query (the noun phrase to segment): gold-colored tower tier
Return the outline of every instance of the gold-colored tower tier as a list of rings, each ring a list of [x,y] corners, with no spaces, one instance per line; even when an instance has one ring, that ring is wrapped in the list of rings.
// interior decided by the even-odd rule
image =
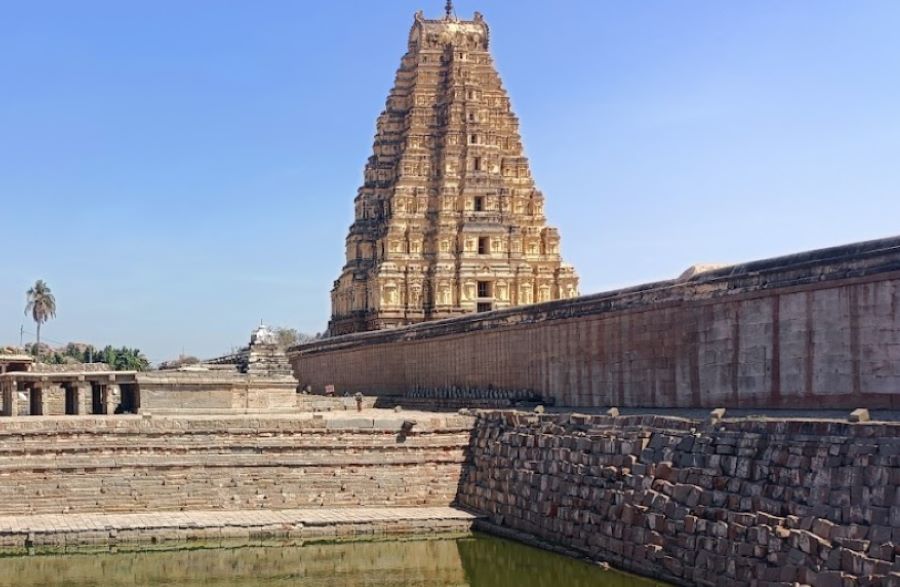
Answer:
[[[471,21],[456,19],[451,13],[439,20],[427,20],[417,13],[394,85],[378,121],[373,150],[365,168],[365,180],[355,200],[355,218],[346,241],[346,263],[332,290],[331,335],[395,327],[471,313],[578,296],[578,279],[572,267],[561,260],[558,230],[546,225],[543,195],[535,186],[523,149],[518,122],[489,52],[489,27],[478,12]]]

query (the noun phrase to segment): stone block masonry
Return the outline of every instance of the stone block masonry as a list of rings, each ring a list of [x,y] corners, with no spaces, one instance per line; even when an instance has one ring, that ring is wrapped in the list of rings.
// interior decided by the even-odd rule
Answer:
[[[186,417],[81,417],[7,418],[0,429],[0,516],[73,513],[125,513],[191,510],[277,510],[318,506],[447,506],[454,500],[472,418],[409,412],[399,414],[364,411],[351,416],[329,415]],[[403,428],[405,420],[416,422],[410,431]]]
[[[609,562],[618,567],[684,585],[794,585],[833,586],[900,585],[900,424],[865,421],[726,419],[703,421],[647,415],[621,417],[486,411],[470,416],[368,410],[277,416],[91,417],[5,418],[0,426],[0,546],[57,545],[274,536],[293,538],[405,532],[465,530],[474,518],[451,509],[453,505],[468,509],[487,530]]]
[[[188,415],[192,414],[235,413],[288,413],[297,411],[296,379],[289,376],[252,377],[226,372],[194,372],[158,371],[137,374],[136,380],[140,390],[141,410],[154,414]]]
[[[416,388],[524,389],[555,401],[556,406],[588,407],[781,408],[900,408],[900,236],[759,261],[605,293],[381,331],[340,336],[293,348],[290,354],[297,379],[319,394],[331,383],[341,392],[399,396]]]
[[[489,526],[526,535],[646,575],[685,585],[784,585],[843,586],[900,584],[900,424],[824,421],[721,420],[713,424],[683,419],[646,416],[537,415],[518,412],[493,412],[480,415],[471,442],[471,462],[464,470],[457,503],[488,517]]]
[[[0,555],[20,552],[31,547],[76,547],[88,544],[125,545],[146,542],[199,540],[206,541],[232,540],[237,541],[278,539],[313,540],[336,540],[351,537],[408,534],[450,533],[463,534],[470,532],[476,515],[449,507],[419,507],[413,508],[357,507],[319,508],[274,510],[162,512],[131,514],[79,514],[0,517]]]

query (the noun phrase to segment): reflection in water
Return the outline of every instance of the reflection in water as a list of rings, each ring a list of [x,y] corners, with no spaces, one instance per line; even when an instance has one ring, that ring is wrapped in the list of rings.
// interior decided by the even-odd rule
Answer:
[[[484,535],[478,535],[470,539],[461,539],[457,541],[460,557],[466,573],[466,584],[472,587],[647,587],[664,584],[631,575],[605,570],[595,565],[517,543]]]
[[[471,537],[456,539],[306,544],[302,546],[271,544],[225,548],[209,548],[56,554],[0,558],[0,587],[78,587],[97,586],[112,587],[137,585],[179,587],[220,586],[243,587],[283,586],[324,587],[562,587],[647,587],[657,583],[606,570],[599,567],[509,541],[482,535]]]

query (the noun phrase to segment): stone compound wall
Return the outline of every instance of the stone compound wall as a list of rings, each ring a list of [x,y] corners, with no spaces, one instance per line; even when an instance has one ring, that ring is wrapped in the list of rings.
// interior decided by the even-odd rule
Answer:
[[[796,582],[818,586],[899,584],[900,546],[900,424],[799,421],[723,420],[716,424],[651,416],[620,417],[493,412],[480,415],[471,444],[472,458],[459,488],[458,503],[488,516],[495,528],[517,531],[623,568],[685,585],[792,585]]]
[[[799,254],[710,271],[679,280],[654,283],[612,292],[389,330],[336,337],[293,348],[290,356],[299,381],[320,394],[326,385],[334,384],[338,392],[400,395],[415,388],[473,387],[530,390],[565,406],[819,408],[900,407],[900,241],[900,237]]]
[[[194,510],[283,509],[316,506],[445,506],[454,501],[472,417],[409,415],[371,417],[217,417],[147,418],[135,417],[23,418],[5,419],[0,430],[0,516],[52,513],[125,512]],[[401,433],[404,417],[418,421],[409,434]]]

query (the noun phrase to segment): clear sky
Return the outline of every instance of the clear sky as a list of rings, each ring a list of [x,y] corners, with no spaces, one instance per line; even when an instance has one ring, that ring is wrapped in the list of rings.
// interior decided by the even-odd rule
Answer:
[[[56,293],[59,315],[43,329],[48,340],[138,346],[155,362],[186,353],[209,357],[244,343],[259,320],[312,332],[324,330],[329,314],[329,290],[343,263],[343,243],[372,138],[417,8],[436,18],[442,13],[443,0],[336,1],[98,0],[0,0],[0,209],[3,231],[0,271],[0,343],[17,343],[20,325],[35,330],[23,314],[26,288],[41,277]],[[695,262],[737,262],[900,233],[900,3],[895,0],[613,1],[457,0],[457,14],[466,18],[479,9],[491,25],[493,54],[522,125],[525,146],[552,225],[561,229],[564,256],[578,269],[584,294],[674,276]]]

